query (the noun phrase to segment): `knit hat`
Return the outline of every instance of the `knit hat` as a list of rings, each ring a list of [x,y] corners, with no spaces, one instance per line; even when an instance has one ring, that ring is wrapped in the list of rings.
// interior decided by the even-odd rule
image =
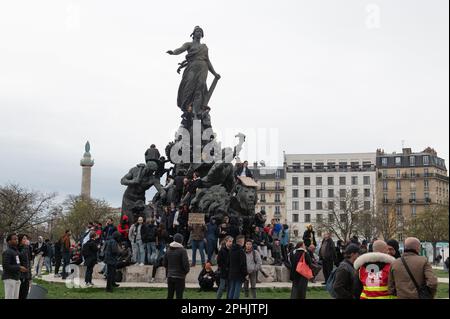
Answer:
[[[348,256],[349,256],[354,253],[358,253],[360,252],[360,248],[355,244],[351,243],[353,244],[349,244],[345,249],[344,254]]]
[[[182,244],[180,243],[182,243],[184,238],[182,234],[178,233],[176,233],[173,238],[175,242]]]

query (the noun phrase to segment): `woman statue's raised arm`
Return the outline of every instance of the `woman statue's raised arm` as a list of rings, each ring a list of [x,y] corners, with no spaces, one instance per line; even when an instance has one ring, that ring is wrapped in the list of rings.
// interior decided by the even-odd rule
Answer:
[[[170,54],[171,55],[178,55],[184,52],[189,49],[190,43],[188,42],[184,44],[181,47],[176,49],[172,51],[172,50],[167,51],[166,53]]]

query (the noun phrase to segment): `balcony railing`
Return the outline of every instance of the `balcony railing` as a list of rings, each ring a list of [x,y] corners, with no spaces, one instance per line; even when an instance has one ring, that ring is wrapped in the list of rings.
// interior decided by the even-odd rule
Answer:
[[[376,169],[375,165],[370,166],[350,167],[352,166],[342,167],[305,167],[290,165],[286,167],[286,171],[289,172],[358,172],[375,171]]]
[[[407,179],[428,178],[435,178],[440,179],[444,181],[449,181],[449,177],[444,175],[432,173],[420,174],[421,173],[414,174],[410,174],[404,173],[399,176],[395,174],[392,174],[384,175],[380,172],[379,174],[378,172],[378,178],[385,179]]]
[[[285,187],[267,187],[267,186],[263,188],[259,188],[258,191],[275,192],[279,191],[281,192],[285,190]]]

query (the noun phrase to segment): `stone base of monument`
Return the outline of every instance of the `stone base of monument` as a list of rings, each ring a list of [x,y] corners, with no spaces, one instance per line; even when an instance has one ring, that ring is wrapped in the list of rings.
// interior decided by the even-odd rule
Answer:
[[[122,281],[127,282],[150,282],[151,279],[153,266],[137,266],[134,265],[121,269],[123,275],[122,280]],[[161,269],[165,269],[163,268],[161,267]]]
[[[94,266],[94,268],[92,278],[95,279],[104,279],[104,275],[98,273],[102,270],[103,270],[104,265],[103,263],[99,263]],[[87,267],[83,265],[79,265],[78,267],[79,271],[79,277],[81,278],[85,278],[86,268]]]

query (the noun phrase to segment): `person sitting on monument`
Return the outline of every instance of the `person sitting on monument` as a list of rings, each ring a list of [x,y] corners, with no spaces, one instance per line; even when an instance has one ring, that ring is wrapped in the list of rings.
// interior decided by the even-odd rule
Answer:
[[[198,188],[202,188],[203,187],[203,183],[201,178],[200,177],[198,172],[194,172],[193,174],[193,178],[189,183],[187,188],[187,192],[182,201],[182,204],[186,204],[190,205],[191,200],[196,196],[196,192]]]
[[[235,172],[235,177],[248,177],[253,178],[253,174],[252,174],[250,169],[248,167],[248,161],[244,161],[240,167],[239,166]]]
[[[148,150],[145,152],[145,159],[146,163],[151,160],[159,160],[161,156],[159,151],[153,143]]]

